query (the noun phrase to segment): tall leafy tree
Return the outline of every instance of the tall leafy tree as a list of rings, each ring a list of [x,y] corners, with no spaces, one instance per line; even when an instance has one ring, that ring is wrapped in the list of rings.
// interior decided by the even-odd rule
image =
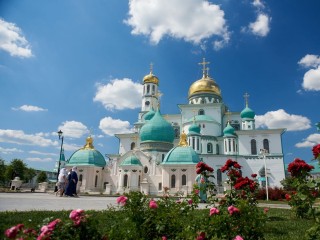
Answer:
[[[42,171],[38,174],[37,181],[38,183],[42,182],[46,182],[48,179],[47,174],[43,171]]]
[[[24,178],[25,171],[27,168],[27,166],[22,160],[18,159],[13,159],[10,163],[6,168],[5,174],[6,180],[11,181],[9,180],[13,180],[16,177],[20,177],[21,180],[25,179]]]
[[[25,182],[28,182],[32,180],[32,178],[36,176],[37,174],[36,175],[36,170],[32,168],[26,168],[24,174],[24,178]]]
[[[5,161],[2,159],[0,159],[0,184],[5,184],[6,180],[5,174],[6,166],[4,163]]]

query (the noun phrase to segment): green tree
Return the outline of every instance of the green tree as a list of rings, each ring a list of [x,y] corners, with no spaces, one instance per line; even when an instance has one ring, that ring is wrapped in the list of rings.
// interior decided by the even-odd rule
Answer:
[[[37,181],[38,183],[45,182],[46,182],[48,178],[47,179],[47,174],[43,171],[42,171],[38,174]]]
[[[24,178],[25,182],[28,182],[32,180],[32,178],[36,176],[37,174],[36,175],[36,170],[32,168],[26,168],[24,174]]]
[[[6,168],[5,175],[6,180],[10,181],[11,180],[18,176],[22,181],[24,178],[24,174],[27,167],[27,166],[22,160],[18,159],[13,159],[10,163]]]
[[[1,186],[3,184],[5,184],[6,180],[5,175],[6,165],[3,163],[6,162],[2,159],[0,159],[0,182]]]

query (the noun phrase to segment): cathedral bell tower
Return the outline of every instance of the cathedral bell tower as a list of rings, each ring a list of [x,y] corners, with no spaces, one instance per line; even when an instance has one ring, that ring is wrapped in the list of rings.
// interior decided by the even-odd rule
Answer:
[[[139,121],[142,121],[142,116],[146,113],[152,110],[153,111],[157,110],[159,102],[160,93],[158,91],[158,87],[159,81],[158,77],[153,74],[153,64],[150,64],[150,73],[143,78],[143,91],[141,107],[141,111],[139,115]]]

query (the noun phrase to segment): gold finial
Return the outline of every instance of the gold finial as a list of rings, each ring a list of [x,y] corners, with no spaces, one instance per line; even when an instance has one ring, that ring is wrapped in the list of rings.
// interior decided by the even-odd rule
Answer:
[[[88,138],[87,136],[86,143],[82,149],[94,149],[93,142],[93,138],[91,136],[91,134]]]
[[[248,99],[250,95],[247,93],[246,92],[243,96],[245,99],[245,104],[247,108],[248,106]]]
[[[187,140],[187,136],[184,132],[184,130],[180,136],[180,140],[178,145],[183,147],[187,147],[188,145]]]
[[[210,64],[210,62],[206,62],[204,57],[203,60],[200,64],[199,62],[198,64],[203,66],[202,70],[203,72],[203,77],[204,79],[207,75],[206,74],[206,65],[209,64]]]

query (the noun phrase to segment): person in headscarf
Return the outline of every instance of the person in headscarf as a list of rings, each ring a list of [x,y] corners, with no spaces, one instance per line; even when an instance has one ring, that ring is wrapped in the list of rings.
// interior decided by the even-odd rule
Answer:
[[[75,165],[72,169],[71,173],[68,176],[68,182],[65,194],[67,196],[74,197],[78,197],[76,190],[77,182],[78,184],[77,168]]]
[[[58,183],[57,188],[58,186],[58,191],[56,193],[56,197],[59,194],[60,197],[62,197],[66,187],[67,181],[67,172],[65,168],[62,168],[60,171],[59,175],[58,176]]]

